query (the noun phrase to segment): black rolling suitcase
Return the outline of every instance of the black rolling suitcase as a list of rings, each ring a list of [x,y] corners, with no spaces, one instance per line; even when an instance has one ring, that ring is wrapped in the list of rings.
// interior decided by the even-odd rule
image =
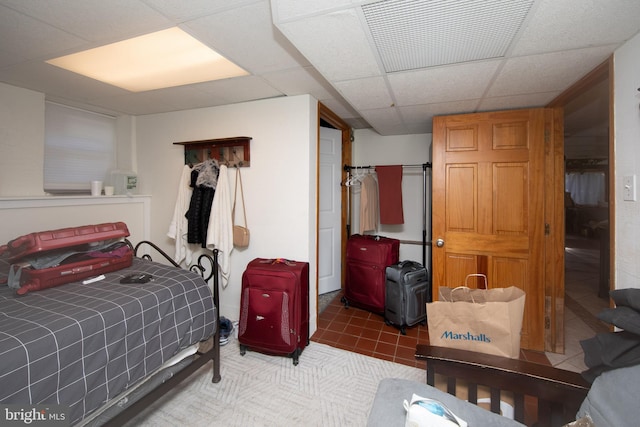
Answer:
[[[399,328],[402,334],[406,334],[405,326],[413,326],[419,323],[426,324],[426,303],[430,301],[430,289],[427,270],[422,264],[412,261],[403,261],[386,268],[385,305],[385,323]]]

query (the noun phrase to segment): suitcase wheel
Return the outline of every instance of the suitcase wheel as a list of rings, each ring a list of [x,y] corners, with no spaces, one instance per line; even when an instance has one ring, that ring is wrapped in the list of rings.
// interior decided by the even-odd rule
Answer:
[[[341,302],[344,306],[346,310],[347,309],[349,308],[349,303],[347,299],[343,296],[342,298],[341,296]]]
[[[292,355],[293,361],[293,365],[296,366],[299,364],[299,355],[301,354],[301,350],[300,349],[296,349],[293,353]]]
[[[247,347],[246,346],[241,344],[240,347],[240,355],[243,356],[246,354]]]
[[[406,335],[406,330],[405,326],[397,326],[393,325],[393,323],[387,319],[384,320],[384,321],[387,326],[393,326],[397,327],[400,331],[402,335]]]

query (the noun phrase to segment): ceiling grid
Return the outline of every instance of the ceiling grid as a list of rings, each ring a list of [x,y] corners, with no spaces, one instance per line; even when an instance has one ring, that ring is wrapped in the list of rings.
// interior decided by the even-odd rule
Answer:
[[[503,57],[522,25],[534,0],[501,1],[497,0],[469,0],[465,1],[451,0],[428,1],[410,0],[392,0],[363,5],[362,10],[386,72],[396,72]]]
[[[141,115],[231,104],[276,97],[307,94],[321,102],[356,129],[370,127],[381,135],[421,134],[431,132],[432,116],[437,115],[544,106],[600,64],[640,31],[640,1],[582,0],[339,0],[308,1],[292,0],[115,0],[49,1],[0,0],[0,83],[43,93],[47,100],[112,115]],[[135,93],[46,64],[46,60],[177,26],[251,73],[246,76]]]

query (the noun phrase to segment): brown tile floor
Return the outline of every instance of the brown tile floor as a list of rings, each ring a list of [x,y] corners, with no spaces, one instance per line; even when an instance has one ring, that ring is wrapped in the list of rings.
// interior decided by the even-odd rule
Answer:
[[[341,302],[342,292],[340,292],[319,315],[318,328],[311,338],[311,340],[346,350],[415,367],[424,368],[424,362],[417,362],[414,357],[416,344],[429,344],[428,328],[419,324],[413,327],[406,328],[406,335],[402,335],[397,328],[385,324],[383,316],[351,306],[346,309]],[[521,350],[521,358],[535,362],[550,365],[549,361],[544,353],[525,350]]]
[[[599,270],[599,244],[597,240],[583,238],[579,236],[568,236],[566,254],[566,277],[565,348],[564,354],[534,352],[527,350],[521,351],[521,358],[578,372],[586,369],[579,341],[593,336],[598,332],[606,331],[607,327],[594,316],[609,305],[609,300],[597,297]],[[339,291],[319,316],[318,328],[311,340],[382,359],[393,361],[411,366],[424,367],[414,360],[415,344],[429,342],[427,327],[419,325],[406,329],[407,335],[402,335],[397,328],[385,325],[383,317],[355,307],[345,308],[340,301],[342,294]]]

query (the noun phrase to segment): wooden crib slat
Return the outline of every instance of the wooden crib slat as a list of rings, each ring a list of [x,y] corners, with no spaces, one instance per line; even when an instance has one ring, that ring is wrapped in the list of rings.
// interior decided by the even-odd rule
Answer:
[[[426,361],[427,375],[427,384],[435,386],[435,373],[447,377],[447,392],[455,395],[455,379],[458,378],[474,385],[490,386],[492,396],[492,412],[499,412],[500,399],[498,391],[508,391],[514,394],[514,418],[520,422],[538,419],[540,426],[556,426],[571,421],[588,392],[590,384],[577,373],[518,359],[514,359],[455,349],[419,344],[416,349],[416,359]],[[525,399],[526,395],[538,399],[538,414],[525,414]],[[470,397],[478,398],[470,393]]]

